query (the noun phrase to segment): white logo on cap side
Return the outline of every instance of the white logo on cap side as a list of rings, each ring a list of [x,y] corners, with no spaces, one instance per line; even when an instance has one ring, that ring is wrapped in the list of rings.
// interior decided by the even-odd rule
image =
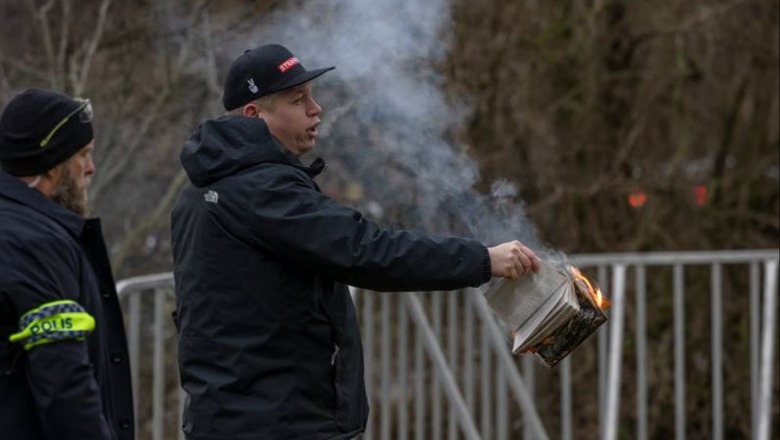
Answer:
[[[255,84],[253,80],[253,79],[250,78],[247,82],[248,82],[248,88],[252,93],[256,93],[260,90],[259,89]]]

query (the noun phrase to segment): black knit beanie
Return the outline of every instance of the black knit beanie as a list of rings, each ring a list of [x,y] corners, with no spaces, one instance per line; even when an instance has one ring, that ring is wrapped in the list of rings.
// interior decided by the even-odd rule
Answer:
[[[64,95],[53,91],[37,89],[28,89],[16,95],[6,106],[0,118],[0,168],[7,173],[17,176],[32,176],[41,174],[70,158],[89,143],[93,138],[92,122],[84,122],[74,113],[83,103]],[[67,116],[74,114],[56,130],[51,138],[41,146],[42,142]]]

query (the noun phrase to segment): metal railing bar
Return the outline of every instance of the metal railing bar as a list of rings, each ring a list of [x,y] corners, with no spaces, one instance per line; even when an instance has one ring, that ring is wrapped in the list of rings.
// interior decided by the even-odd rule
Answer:
[[[425,404],[424,387],[425,382],[424,377],[425,374],[424,369],[423,334],[419,327],[415,329],[415,418],[415,439],[422,440],[425,438],[424,433],[424,417],[426,408]],[[412,313],[408,311],[407,302],[402,300],[402,302],[407,309],[407,313]]]
[[[435,369],[440,372],[440,378],[445,391],[450,401],[455,407],[461,429],[468,440],[479,440],[480,438],[476,427],[463,398],[447,364],[446,360],[435,336],[428,322],[419,299],[413,294],[405,293],[403,297],[407,305],[412,319],[415,323],[421,335],[423,343]]]
[[[477,293],[471,298],[474,309],[491,334],[490,343],[497,358],[497,362],[501,364],[507,376],[509,386],[521,408],[526,426],[530,427],[533,438],[540,440],[548,440],[549,438],[539,416],[531,396],[530,388],[527,387],[516,366],[515,361],[507,344],[506,339],[493,317],[493,313],[482,295]]]
[[[685,312],[684,305],[684,273],[682,264],[675,264],[673,271],[673,296],[674,342],[675,412],[675,428],[676,438],[679,440],[685,439],[685,362],[684,354],[685,344],[684,321]]]
[[[438,369],[434,369],[434,379],[431,384],[432,390],[431,394],[433,410],[433,434],[432,438],[435,440],[441,440],[442,436],[442,405],[441,384],[440,386],[441,378]],[[440,348],[442,339],[439,338],[442,332],[442,320],[441,299],[443,292],[431,292],[432,318],[432,324],[434,335],[436,335]]]
[[[457,368],[458,364],[457,355],[458,351],[457,346],[458,341],[457,334],[457,330],[459,327],[457,320],[457,312],[458,300],[462,292],[454,292],[448,296],[448,360],[451,367],[453,376],[457,378],[458,372]],[[457,437],[456,423],[455,419],[456,415],[452,405],[449,405],[448,436],[448,440],[455,440]]]
[[[463,362],[463,381],[465,389],[465,397],[467,405],[470,410],[470,415],[474,417],[475,398],[474,393],[474,326],[473,301],[474,295],[480,295],[476,292],[468,290],[464,292],[464,303],[465,307],[464,312],[464,342],[465,346]]]
[[[571,366],[570,357],[567,356],[559,363],[561,376],[561,440],[572,440],[572,387]]]
[[[503,369],[498,365],[496,365],[496,383],[495,387],[496,399],[496,440],[508,440],[508,409],[506,387],[507,389],[506,375]]]
[[[185,404],[186,398],[186,394],[180,386],[178,396],[179,399],[178,404],[177,425],[178,436],[176,437],[180,440],[185,440],[184,430],[182,429],[183,425],[183,415]]]
[[[140,312],[140,291],[137,291],[128,298],[128,313],[129,317],[128,324],[128,332],[127,336],[128,342],[129,362],[130,362],[134,409],[134,414],[138,414],[139,391],[138,393],[140,364],[140,323],[141,319]],[[138,419],[136,416],[135,420],[136,426],[136,433],[138,428]]]
[[[152,428],[152,436],[153,440],[163,440],[164,430],[164,416],[165,360],[164,313],[165,302],[166,296],[155,290],[154,301],[154,325],[153,360],[153,405]]]
[[[686,265],[719,263],[723,264],[746,263],[761,260],[775,259],[779,256],[777,249],[768,250],[740,250],[718,251],[694,251],[672,252],[624,253],[590,254],[579,254],[570,256],[570,261],[580,267],[590,267],[618,262],[627,265],[641,264],[646,266],[680,264]]]
[[[598,340],[598,407],[599,435],[603,437],[605,424],[604,424],[606,405],[607,364],[609,326],[603,326],[597,330]],[[602,264],[598,268],[598,273],[597,277],[599,286],[601,286],[604,292],[609,292],[607,284],[607,277],[606,266]]]
[[[751,382],[751,432],[754,436],[758,431],[758,416],[760,388],[759,380],[760,368],[760,327],[761,323],[760,302],[760,268],[759,264],[754,262],[750,266],[749,276],[750,278],[750,364],[751,372],[750,376]]]
[[[116,283],[116,289],[119,299],[122,300],[128,292],[142,290],[167,287],[173,287],[174,283],[173,274],[172,272],[155,274],[133,277],[121,280]]]
[[[522,363],[522,377],[524,378],[524,382],[527,388],[527,393],[532,404],[535,408],[535,398],[536,400],[535,387],[536,382],[535,373],[535,361],[532,356],[523,356],[521,361]],[[528,423],[524,423],[523,435],[523,439],[532,439],[534,438],[531,425]]]
[[[491,421],[493,412],[491,406],[492,401],[491,392],[491,352],[490,335],[487,327],[487,323],[484,319],[481,323],[481,379],[480,383],[481,395],[481,421],[482,437],[488,439],[492,438],[491,431],[492,425]]]
[[[397,302],[399,316],[398,327],[398,335],[399,381],[399,400],[400,404],[398,408],[398,440],[406,440],[408,436],[408,417],[406,392],[407,376],[408,326],[408,314],[402,300]]]
[[[711,334],[712,366],[712,384],[713,388],[712,393],[713,402],[712,425],[712,435],[714,440],[723,440],[723,372],[722,374],[723,344],[722,289],[722,266],[717,263],[712,265],[711,274],[711,292],[712,296],[711,300],[712,328]]]
[[[773,388],[772,383],[774,376],[772,372],[774,362],[775,342],[773,341],[776,327],[778,286],[777,288],[778,260],[770,260],[765,262],[764,273],[764,296],[762,328],[763,332],[761,339],[761,361],[760,396],[758,420],[758,440],[770,440],[771,430],[772,392]]]
[[[373,295],[361,289],[358,293],[362,303],[363,320],[362,329],[364,341],[364,374],[366,378],[366,390],[368,401],[372,403],[374,395],[373,385],[374,381],[373,372],[373,361],[374,333],[373,329],[374,325]],[[373,423],[370,417],[366,429],[366,434],[367,440],[372,439]]]
[[[386,336],[390,334],[390,295],[384,293],[380,300],[381,314],[380,329],[380,370],[381,415],[380,438],[383,440],[390,440],[391,414],[390,385],[390,338]]]
[[[610,337],[609,370],[606,396],[605,435],[605,440],[613,440],[617,438],[621,382],[621,369],[623,341],[623,331],[625,284],[625,277],[626,267],[622,265],[615,265],[612,270],[613,280],[611,285],[613,297],[611,319]]]
[[[637,370],[637,440],[646,440],[647,436],[647,417],[648,413],[647,402],[647,359],[646,306],[646,271],[643,265],[636,266],[636,306],[637,320],[636,324],[637,342],[636,352]]]

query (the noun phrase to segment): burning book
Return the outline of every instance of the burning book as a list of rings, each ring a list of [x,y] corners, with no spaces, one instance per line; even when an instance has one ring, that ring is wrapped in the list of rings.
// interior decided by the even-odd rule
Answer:
[[[535,353],[548,368],[554,366],[580,344],[608,319],[604,313],[610,304],[602,295],[600,289],[596,288],[573,266],[563,267],[544,262],[538,273],[523,276],[515,280],[502,279],[485,294],[488,303],[509,328],[513,330],[513,353]]]

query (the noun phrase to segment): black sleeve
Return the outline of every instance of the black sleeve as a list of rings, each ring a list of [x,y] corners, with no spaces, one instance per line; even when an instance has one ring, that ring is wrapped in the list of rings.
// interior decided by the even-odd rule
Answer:
[[[47,439],[110,439],[111,435],[103,413],[101,394],[94,377],[93,367],[89,359],[86,341],[62,340],[35,346],[23,352],[22,356],[26,357],[26,377],[35,403],[38,420]],[[20,249],[10,264],[15,270],[7,272],[0,285],[18,319],[27,312],[53,301],[68,300],[79,302],[80,288],[79,256],[66,246],[53,244],[48,249],[39,247],[34,251]]]
[[[356,211],[340,204],[312,188],[303,178],[292,173],[277,173],[264,183],[262,188],[253,192],[249,209],[251,220],[250,228],[257,243],[289,261],[303,265],[350,285],[382,291],[427,290],[446,290],[480,285],[490,279],[489,260],[485,246],[476,240],[427,234],[413,231],[382,228]]]

